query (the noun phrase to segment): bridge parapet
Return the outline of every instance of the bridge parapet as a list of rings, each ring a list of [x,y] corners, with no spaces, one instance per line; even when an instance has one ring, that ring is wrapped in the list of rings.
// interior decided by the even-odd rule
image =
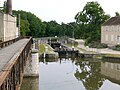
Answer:
[[[30,38],[28,37],[17,37],[17,38],[3,42],[0,43],[0,48],[3,48],[9,45],[14,43],[19,40],[25,38]]]
[[[0,44],[0,48],[2,48],[14,43],[15,42],[21,39],[23,37],[19,37],[8,41],[2,42]]]
[[[20,48],[19,52],[16,53],[11,59],[4,67],[0,73],[0,90],[19,90],[22,80],[24,69],[24,68],[26,65],[27,60],[30,58],[31,58],[31,49],[32,43],[32,39],[31,37],[28,39],[28,43],[27,41],[25,45],[24,43],[24,46]]]

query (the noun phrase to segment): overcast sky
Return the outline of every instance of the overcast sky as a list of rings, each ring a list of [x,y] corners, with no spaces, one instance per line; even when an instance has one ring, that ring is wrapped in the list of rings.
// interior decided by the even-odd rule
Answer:
[[[120,1],[118,0],[12,0],[13,4],[13,9],[16,10],[22,10],[34,13],[36,15],[41,19],[43,20],[41,21],[48,21],[55,20],[59,23],[63,22],[66,23],[73,22],[74,20],[74,16],[80,11],[82,11],[84,6],[85,6],[86,2],[95,1],[97,1],[99,3],[106,13],[107,14],[111,14],[109,15],[114,16],[116,11],[120,12]],[[0,0],[2,5],[5,0]]]

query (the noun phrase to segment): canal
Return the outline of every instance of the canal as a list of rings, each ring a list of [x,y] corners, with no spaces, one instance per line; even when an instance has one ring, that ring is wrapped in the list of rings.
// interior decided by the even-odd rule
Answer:
[[[120,62],[110,61],[104,61],[104,62],[99,60],[85,59],[67,58],[60,58],[56,60],[42,60],[39,64],[40,67],[39,68],[40,73],[39,78],[24,78],[21,90],[120,90]]]

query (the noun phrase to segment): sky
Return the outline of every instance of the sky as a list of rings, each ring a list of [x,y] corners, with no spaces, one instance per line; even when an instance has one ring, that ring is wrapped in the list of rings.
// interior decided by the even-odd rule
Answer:
[[[13,10],[22,10],[30,12],[34,14],[38,17],[43,21],[49,21],[54,20],[58,22],[59,23],[63,22],[66,23],[72,22],[75,21],[74,18],[77,13],[83,10],[83,8],[87,2],[96,1],[98,2],[105,12],[106,14],[110,14],[110,16],[115,16],[115,13],[116,11],[120,13],[120,0],[12,0],[13,6]],[[0,5],[2,5],[5,0],[0,0]]]

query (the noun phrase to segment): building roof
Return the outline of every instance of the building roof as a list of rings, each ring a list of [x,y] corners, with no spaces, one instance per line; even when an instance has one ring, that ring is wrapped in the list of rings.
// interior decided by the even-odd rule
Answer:
[[[116,25],[120,25],[120,16],[115,16],[117,17],[113,17],[109,19],[104,23],[101,25],[104,26]]]

